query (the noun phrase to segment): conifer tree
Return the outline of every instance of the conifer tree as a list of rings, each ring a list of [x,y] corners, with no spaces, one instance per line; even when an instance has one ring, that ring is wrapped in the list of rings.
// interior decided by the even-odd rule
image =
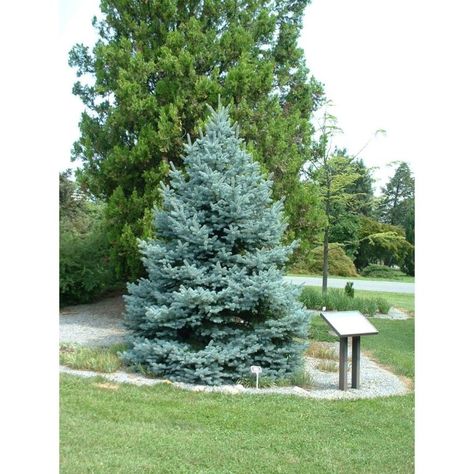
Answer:
[[[131,348],[122,355],[130,365],[144,367],[154,374],[171,380],[212,385],[233,382],[249,375],[249,365],[261,365],[265,376],[276,378],[287,376],[300,367],[309,314],[297,300],[298,289],[282,281],[283,267],[296,244],[282,245],[281,240],[286,227],[283,217],[282,201],[272,202],[272,183],[262,175],[259,165],[244,148],[236,125],[231,125],[227,108],[220,108],[212,112],[203,136],[185,146],[184,169],[178,170],[172,166],[170,186],[162,184],[163,208],[155,211],[155,238],[139,244],[148,276],[128,285],[129,295],[125,295],[126,309],[126,323],[131,332]]]
[[[135,240],[146,238],[150,228],[150,211],[159,200],[156,191],[161,180],[166,179],[170,161],[179,168],[186,132],[195,140],[205,112],[205,103],[216,104],[219,95],[228,103],[231,117],[242,125],[242,136],[265,171],[274,174],[274,198],[286,195],[285,207],[289,221],[288,238],[298,237],[309,242],[314,240],[318,225],[316,209],[319,204],[299,180],[300,169],[311,153],[312,113],[323,97],[323,86],[310,76],[298,38],[302,27],[304,10],[310,0],[280,0],[269,2],[265,0],[100,0],[101,17],[93,20],[99,38],[92,48],[77,43],[70,52],[69,64],[77,70],[78,79],[72,91],[86,106],[80,122],[80,137],[73,146],[72,157],[82,163],[77,176],[79,184],[94,196],[107,202],[107,235],[112,251],[110,256],[119,278],[133,280],[143,273]]]

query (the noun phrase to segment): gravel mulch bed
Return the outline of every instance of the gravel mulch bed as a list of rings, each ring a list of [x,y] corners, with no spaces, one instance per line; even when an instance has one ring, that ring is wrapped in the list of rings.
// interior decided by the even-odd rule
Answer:
[[[278,387],[258,389],[252,388],[246,388],[241,385],[230,385],[214,387],[181,383],[149,378],[136,374],[124,372],[117,372],[110,374],[71,369],[67,367],[61,366],[61,372],[84,377],[93,377],[100,376],[112,382],[127,383],[138,385],[153,385],[163,383],[170,383],[179,388],[200,392],[216,392],[232,394],[248,393],[255,394],[281,394],[294,395],[320,399],[348,399],[371,398],[405,394],[411,390],[395,375],[382,367],[361,353],[361,372],[360,389],[349,389],[345,391],[338,390],[338,372],[327,372],[318,369],[319,360],[307,357],[305,361],[305,368],[314,385],[311,389],[305,389],[298,387]],[[126,331],[123,325],[123,302],[121,297],[112,297],[93,304],[72,306],[63,308],[60,314],[60,342],[80,344],[90,346],[106,346],[116,343],[123,342]],[[329,347],[338,353],[339,342],[332,343],[319,343]],[[351,382],[350,364],[349,363],[348,381],[349,387]]]

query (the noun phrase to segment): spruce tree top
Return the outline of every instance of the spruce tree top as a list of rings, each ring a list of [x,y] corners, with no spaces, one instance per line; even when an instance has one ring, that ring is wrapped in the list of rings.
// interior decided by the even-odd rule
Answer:
[[[198,257],[203,261],[214,261],[217,257],[236,262],[248,252],[270,248],[279,244],[286,226],[282,213],[283,205],[281,201],[272,204],[271,193],[271,182],[263,176],[258,165],[242,147],[242,141],[238,136],[238,125],[231,126],[227,108],[220,107],[217,111],[213,111],[206,127],[205,135],[191,144],[185,146],[186,155],[183,159],[185,170],[180,171],[172,167],[171,178],[171,186],[163,186],[163,211],[158,211],[156,218],[157,236],[163,238],[167,243],[167,249],[185,244],[190,251],[194,250],[193,257]]]
[[[258,165],[244,149],[238,135],[238,127],[231,125],[227,108],[219,107],[217,111],[212,110],[204,135],[186,146],[183,171],[172,168],[170,186],[163,185],[163,209],[155,212],[156,239],[140,244],[149,277],[129,286],[130,295],[126,297],[128,326],[133,332],[133,348],[124,356],[131,364],[146,366],[154,373],[176,380],[216,384],[247,375],[249,365],[258,364],[265,368],[267,377],[285,376],[299,366],[302,347],[296,339],[306,335],[307,313],[296,300],[296,290],[282,281],[282,268],[293,248],[279,244],[285,229],[282,202],[271,202],[271,181],[263,176]]]

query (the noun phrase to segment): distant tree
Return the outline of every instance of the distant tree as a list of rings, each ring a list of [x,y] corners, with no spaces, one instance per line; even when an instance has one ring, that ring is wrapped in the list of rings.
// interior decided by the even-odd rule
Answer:
[[[86,106],[80,122],[80,137],[73,147],[73,157],[84,164],[77,177],[79,182],[95,196],[107,201],[108,237],[113,249],[112,257],[118,274],[131,280],[143,272],[136,241],[152,232],[152,206],[159,201],[158,183],[167,177],[170,164],[181,167],[185,132],[196,138],[205,112],[205,103],[217,104],[219,94],[229,108],[231,116],[241,124],[241,133],[253,155],[274,178],[274,197],[287,196],[285,206],[291,233],[312,235],[318,226],[310,219],[300,219],[301,209],[310,209],[304,184],[299,182],[299,170],[311,154],[312,114],[323,96],[323,87],[310,76],[298,41],[304,10],[310,0],[279,0],[272,2],[261,0],[168,0],[101,0],[102,20],[92,20],[100,38],[92,49],[78,43],[70,51],[69,64],[76,68],[79,79],[72,90]]]
[[[329,268],[329,245],[331,232],[341,221],[341,216],[345,215],[346,223],[351,213],[350,209],[354,204],[357,195],[350,191],[361,176],[360,168],[351,161],[345,154],[340,152],[333,145],[334,136],[341,131],[334,116],[325,111],[320,121],[317,140],[314,145],[311,159],[307,164],[307,177],[318,185],[326,221],[324,226],[323,245],[323,278],[322,289],[323,293],[327,293],[327,283]]]
[[[261,365],[265,377],[276,378],[288,376],[302,365],[303,340],[306,336],[308,313],[297,300],[298,289],[282,282],[283,267],[295,244],[288,246],[280,244],[285,228],[282,202],[272,202],[271,182],[264,177],[259,166],[243,148],[235,126],[231,126],[227,110],[222,108],[212,114],[207,124],[205,135],[185,148],[184,169],[180,171],[172,168],[170,186],[163,186],[163,209],[156,212],[154,223],[154,238],[140,245],[148,275],[129,286],[129,293],[126,297],[126,323],[133,335],[132,345],[123,357],[129,364],[145,368],[156,375],[177,381],[215,385],[232,382],[248,376],[250,365]]]
[[[406,231],[408,214],[411,209],[414,205],[414,198],[415,184],[413,176],[409,166],[406,162],[401,162],[398,166],[394,174],[382,190],[382,195],[378,211],[379,217],[382,222],[393,225],[401,225]]]
[[[412,248],[406,257],[404,262],[401,266],[402,270],[411,275],[415,276],[415,216],[414,199],[408,209],[407,214],[405,221],[405,232],[407,241],[412,245]]]
[[[71,221],[77,218],[80,214],[84,212],[85,203],[81,195],[78,194],[78,189],[76,183],[71,178],[71,170],[69,169],[59,173],[59,202],[60,222]]]
[[[330,229],[329,234],[329,242],[338,243],[342,244],[346,253],[353,259],[357,250],[357,238],[360,227],[360,216],[370,216],[373,212],[373,202],[374,198],[373,183],[374,181],[371,175],[371,170],[366,167],[362,159],[354,157],[348,154],[346,150],[342,150],[336,149],[334,154],[346,160],[345,171],[343,166],[340,167],[342,172],[349,170],[357,175],[353,182],[348,184],[345,189],[347,199],[342,202],[335,203],[333,207],[333,224]]]
[[[378,210],[378,214],[381,221],[389,224],[401,226],[404,229],[407,241],[411,244],[411,249],[407,254],[404,260],[400,265],[404,271],[413,276],[415,271],[414,256],[414,246],[415,242],[414,237],[415,213],[415,181],[411,170],[409,166],[406,162],[400,162],[398,165],[394,174],[389,180],[387,184],[382,190],[382,196],[379,202]]]
[[[350,186],[349,184],[347,191],[355,197],[350,201],[351,211],[358,215],[361,215],[369,217],[373,215],[374,209],[374,187],[373,189],[374,180],[371,169],[366,166],[362,158],[357,158],[348,156],[353,167],[359,176]]]
[[[388,266],[394,265],[403,266],[406,259],[413,247],[405,238],[404,230],[400,227],[382,223],[370,218],[362,217],[359,234],[357,254],[355,260],[355,264],[358,270],[361,270],[370,264],[381,263]]]

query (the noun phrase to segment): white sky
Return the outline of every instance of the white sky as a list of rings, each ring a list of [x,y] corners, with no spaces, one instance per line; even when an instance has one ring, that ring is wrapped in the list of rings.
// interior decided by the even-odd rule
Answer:
[[[365,0],[352,1],[338,0],[314,0],[306,11],[300,44],[304,49],[308,66],[312,74],[325,85],[326,96],[334,103],[332,111],[344,133],[338,139],[338,145],[347,148],[349,153],[355,154],[370,140],[369,144],[360,155],[368,166],[379,168],[373,171],[377,186],[384,184],[394,170],[386,165],[394,160],[405,160],[415,169],[413,152],[408,144],[411,135],[410,122],[406,120],[409,109],[408,105],[411,76],[409,67],[415,53],[413,46],[413,37],[410,33],[410,26],[406,24],[407,11],[402,2],[385,2]],[[378,129],[386,129],[386,135],[373,136]]]
[[[412,145],[416,142],[416,124],[411,120],[416,89],[413,72],[419,62],[420,31],[419,26],[420,15],[413,11],[412,3],[404,0],[393,2],[382,2],[374,0],[314,0],[306,11],[300,44],[304,49],[308,66],[312,74],[325,85],[326,95],[334,104],[332,111],[344,133],[337,140],[338,145],[347,148],[350,153],[356,153],[370,140],[369,144],[360,155],[368,166],[375,167],[376,188],[382,186],[394,170],[387,165],[392,161],[399,160],[407,161],[416,173],[417,147]],[[60,41],[64,59],[62,99],[64,120],[63,132],[57,145],[61,155],[60,164],[61,169],[78,166],[69,162],[70,148],[79,134],[77,124],[84,106],[70,91],[76,78],[73,70],[67,66],[67,53],[74,43],[81,42],[90,45],[94,44],[96,36],[91,24],[92,16],[100,13],[98,0],[60,0]],[[377,129],[385,129],[387,134],[374,136]]]

